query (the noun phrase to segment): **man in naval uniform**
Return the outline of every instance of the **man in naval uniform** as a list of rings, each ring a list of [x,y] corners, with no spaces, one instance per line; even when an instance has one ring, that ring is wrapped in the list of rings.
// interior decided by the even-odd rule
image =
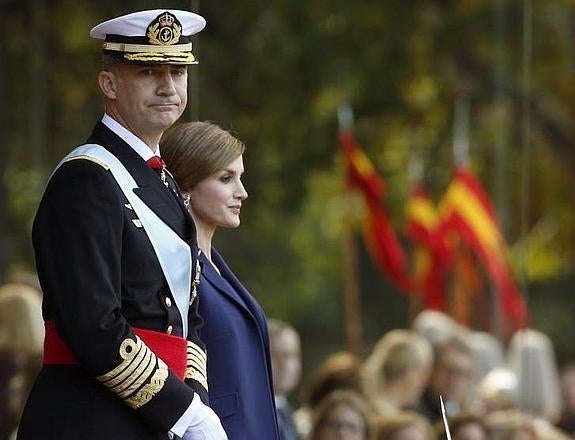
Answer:
[[[218,417],[207,405],[205,350],[197,336],[201,321],[197,313],[196,284],[199,279],[194,226],[178,190],[159,155],[158,143],[164,131],[180,117],[187,104],[187,65],[195,64],[190,37],[205,27],[205,19],[191,12],[174,10],[153,10],[133,13],[104,22],[91,29],[90,36],[103,40],[103,66],[98,78],[105,102],[105,113],[87,141],[64,158],[50,178],[35,218],[32,237],[38,274],[44,294],[43,312],[46,328],[43,367],[31,393],[20,423],[18,439],[66,440],[145,439],[227,440]]]

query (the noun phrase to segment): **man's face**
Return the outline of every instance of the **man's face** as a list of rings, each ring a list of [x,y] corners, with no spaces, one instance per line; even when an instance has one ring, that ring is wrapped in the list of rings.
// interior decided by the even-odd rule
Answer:
[[[290,329],[286,329],[277,335],[275,339],[271,341],[270,348],[271,354],[272,372],[274,384],[274,390],[276,395],[286,395],[292,391],[297,385],[300,379],[301,367],[301,351],[299,335]]]
[[[150,139],[154,141],[182,115],[187,103],[187,66],[162,64],[154,65],[143,65],[120,63],[110,73],[114,88],[111,95],[107,93],[109,108],[107,109],[119,122],[144,141]]]
[[[437,394],[441,394],[445,400],[449,400],[461,402],[466,398],[470,387],[474,369],[472,356],[466,353],[451,347],[446,347],[441,351],[439,355],[432,373],[431,382],[431,387]]]

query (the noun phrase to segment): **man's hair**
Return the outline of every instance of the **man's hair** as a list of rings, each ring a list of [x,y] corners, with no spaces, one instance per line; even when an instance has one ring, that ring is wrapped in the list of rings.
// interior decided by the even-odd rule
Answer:
[[[115,69],[122,61],[116,57],[109,53],[104,52],[103,54],[102,52],[101,63],[101,69],[104,71],[114,71]]]

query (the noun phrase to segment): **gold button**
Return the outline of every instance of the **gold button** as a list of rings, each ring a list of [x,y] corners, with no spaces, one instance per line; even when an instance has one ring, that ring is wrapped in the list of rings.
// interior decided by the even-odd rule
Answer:
[[[169,334],[171,334],[173,330],[173,326],[171,325],[170,324],[167,328],[167,329],[166,333]]]
[[[167,307],[171,307],[172,306],[172,302],[170,298],[168,297],[165,298],[165,303]]]

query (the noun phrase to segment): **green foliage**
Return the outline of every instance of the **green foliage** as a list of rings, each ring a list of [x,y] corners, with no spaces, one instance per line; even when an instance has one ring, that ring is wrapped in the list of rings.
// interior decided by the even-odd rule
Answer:
[[[344,100],[353,105],[357,138],[387,183],[386,204],[398,232],[402,230],[405,202],[409,192],[408,162],[415,155],[424,162],[426,183],[433,198],[439,200],[452,174],[453,107],[456,97],[466,96],[470,103],[470,164],[495,201],[508,243],[528,244],[528,259],[516,250],[512,254],[517,273],[539,279],[526,281],[535,299],[542,290],[551,299],[562,279],[573,275],[575,218],[573,213],[575,169],[574,131],[575,93],[572,24],[573,6],[567,1],[533,1],[533,51],[529,89],[525,88],[522,60],[522,2],[501,2],[499,11],[487,0],[445,1],[404,1],[281,0],[270,2],[252,0],[239,3],[197,2],[209,25],[194,42],[201,64],[192,71],[191,102],[199,108],[199,118],[219,122],[246,142],[246,183],[250,196],[242,212],[242,225],[238,230],[217,232],[217,243],[239,275],[271,315],[287,319],[308,332],[320,332],[328,348],[344,347],[342,296],[342,258],[341,229],[347,204],[343,195],[343,177],[336,140],[336,110]],[[156,1],[98,2],[56,0],[49,2],[40,48],[27,46],[25,35],[30,11],[11,1],[1,3],[0,16],[6,38],[2,65],[12,84],[4,91],[2,140],[13,167],[3,182],[22,185],[11,191],[9,207],[20,235],[28,228],[45,175],[33,167],[52,167],[67,150],[83,141],[102,110],[95,79],[98,66],[97,44],[87,37],[89,27],[104,17],[146,7],[164,7]],[[362,252],[360,262],[366,341],[372,341],[390,326],[409,326],[406,298],[399,295]],[[535,310],[538,319],[553,336],[574,331],[567,318],[553,319],[560,309]],[[30,54],[37,50],[45,51],[45,64],[40,66],[46,84],[30,84]],[[45,121],[38,126],[28,103],[40,92]],[[525,101],[529,103],[531,130],[527,144],[524,134]],[[42,130],[34,148],[29,147],[30,133]],[[522,181],[529,177],[528,204],[523,197]],[[173,6],[188,9],[191,2],[179,1]],[[528,172],[521,166],[528,150]],[[541,235],[540,224],[554,225]],[[14,263],[32,265],[31,259]]]

